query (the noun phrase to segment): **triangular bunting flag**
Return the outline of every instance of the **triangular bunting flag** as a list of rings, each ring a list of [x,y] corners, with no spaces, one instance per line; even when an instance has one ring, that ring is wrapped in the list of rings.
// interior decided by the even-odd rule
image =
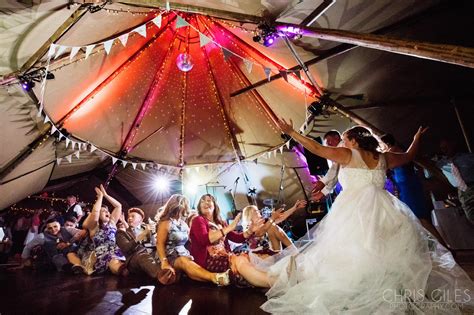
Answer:
[[[133,30],[134,31],[139,34],[145,38],[146,38],[146,24],[145,24],[143,25],[142,25],[138,27]]]
[[[222,47],[222,51],[224,56],[224,59],[227,61],[232,55],[233,57],[233,53],[225,48]]]
[[[76,142],[71,140],[72,147],[71,147],[74,151],[76,143]]]
[[[199,33],[200,43],[200,47],[202,47],[206,45],[213,40],[210,39],[210,38],[205,35],[201,33]]]
[[[124,167],[125,168],[128,163],[127,161],[121,160],[123,168]]]
[[[270,81],[271,69],[266,67],[264,68],[264,72],[266,76],[268,81]]]
[[[91,143],[90,151],[91,153],[95,151],[97,148],[93,145]]]
[[[51,121],[49,117],[45,115],[44,122],[45,124]]]
[[[131,163],[134,170],[136,169],[137,165],[137,163],[132,163],[134,162]]]
[[[70,59],[70,61],[76,56],[81,47],[72,47],[69,59]]]
[[[48,52],[48,57],[50,58],[54,56],[56,51],[56,47],[58,47],[54,44],[51,44],[51,45]]]
[[[176,29],[178,29],[182,27],[188,26],[190,24],[180,16],[178,14],[176,24]]]
[[[62,158],[57,158],[56,161],[57,165],[60,165],[62,160]]]
[[[115,165],[118,159],[114,157],[112,157],[112,163]]]
[[[88,144],[84,143],[82,145],[82,150],[87,150],[87,145]]]
[[[109,54],[113,44],[114,39],[110,39],[112,40],[109,40],[103,43],[104,47],[105,50],[107,55]]]
[[[77,151],[73,154],[75,155],[78,160],[80,156],[80,151]]]
[[[66,137],[66,150],[68,148],[70,141],[70,139]]]
[[[199,173],[200,168],[198,165],[195,169],[197,173],[198,171]]]
[[[125,47],[127,43],[129,35],[129,33],[125,33],[127,34],[120,35],[119,38],[120,41],[123,46]]]
[[[281,155],[283,152],[283,146],[281,146],[278,150],[280,153]]]
[[[70,163],[72,162],[72,155],[67,155],[69,156],[66,156],[67,161]]]
[[[85,59],[87,59],[91,53],[95,46],[95,44],[91,45],[86,46]]]
[[[295,74],[299,79],[299,80],[303,79],[301,77],[301,73],[300,70],[297,70],[294,72]]]
[[[258,158],[257,158],[252,161],[256,164],[258,164]]]
[[[287,141],[289,142],[285,142],[287,143],[285,144],[288,150],[290,149],[290,141]]]
[[[61,46],[63,45],[59,46],[59,48],[56,53],[54,59],[56,59],[62,54],[66,51],[67,47],[68,46]]]
[[[66,138],[65,137],[61,132],[58,139],[60,142],[62,138]]]
[[[51,134],[54,134],[57,130],[57,128],[53,125],[52,124],[51,130]]]
[[[166,1],[165,9],[167,13],[168,12],[170,11],[170,5],[169,1]]]
[[[244,59],[244,62],[247,72],[250,74],[252,70],[253,64],[252,62],[246,59]]]
[[[153,23],[159,28],[161,27],[162,19],[161,13],[160,15],[159,15],[152,20]]]
[[[141,166],[144,171],[146,168],[146,164],[148,163],[141,163]]]
[[[286,70],[281,70],[279,71],[280,75],[284,78],[284,80],[288,82],[288,79]]]

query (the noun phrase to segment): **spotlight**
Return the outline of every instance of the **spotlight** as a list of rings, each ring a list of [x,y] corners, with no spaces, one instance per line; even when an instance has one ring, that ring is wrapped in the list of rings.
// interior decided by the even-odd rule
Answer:
[[[271,46],[274,42],[275,40],[273,36],[269,36],[265,38],[263,42],[263,45],[267,47]]]
[[[187,181],[189,182],[185,183],[184,188],[185,192],[192,195],[196,194],[198,190],[198,185],[193,181]]]
[[[29,90],[30,92],[35,85],[35,81],[39,83],[46,78],[48,80],[55,79],[55,77],[53,73],[46,71],[46,68],[42,67],[43,68],[36,68],[27,73],[25,73],[22,75],[18,77],[20,85],[21,85],[23,90],[28,92]]]
[[[154,182],[154,189],[159,192],[165,192],[169,190],[169,182],[167,178],[163,177],[157,177]]]
[[[256,42],[260,42],[261,41],[261,37],[259,35],[255,35],[254,37],[253,35],[253,41]]]
[[[22,89],[27,92],[31,91],[35,84],[31,79],[23,78],[25,79],[21,79],[20,81]]]

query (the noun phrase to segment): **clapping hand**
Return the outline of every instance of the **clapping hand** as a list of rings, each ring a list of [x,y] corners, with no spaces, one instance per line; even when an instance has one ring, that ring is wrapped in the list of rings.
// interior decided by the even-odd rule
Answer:
[[[232,230],[236,230],[235,229],[240,221],[241,219],[242,214],[240,213],[238,214],[237,215],[229,226]]]
[[[248,227],[248,229],[252,235],[253,234],[256,233],[265,223],[264,219],[261,218],[255,221],[251,221]]]
[[[101,183],[100,188],[100,189],[104,196],[107,196],[108,195],[103,185]]]
[[[95,190],[97,199],[102,198],[103,198],[104,194],[103,194],[102,190],[96,187],[95,186]]]

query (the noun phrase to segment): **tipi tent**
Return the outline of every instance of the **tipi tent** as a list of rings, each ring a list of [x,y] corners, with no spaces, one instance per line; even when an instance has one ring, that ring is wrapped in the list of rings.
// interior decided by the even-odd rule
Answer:
[[[147,191],[142,189],[149,177],[161,174],[208,191],[236,194],[237,207],[245,206],[247,191],[253,189],[261,199],[276,198],[282,194],[288,202],[304,197],[304,189],[310,190],[311,182],[304,158],[289,150],[275,125],[275,117],[291,118],[302,132],[317,136],[331,129],[343,130],[356,123],[367,124],[379,132],[391,132],[406,145],[419,124],[432,126],[432,142],[424,149],[434,151],[436,137],[449,132],[468,143],[472,128],[468,123],[472,113],[473,54],[472,21],[467,14],[473,6],[469,1],[454,3],[447,1],[263,1],[200,1],[198,5],[191,1],[160,1],[129,0],[113,2],[81,1],[76,3],[7,1],[1,4],[2,38],[0,49],[2,150],[0,156],[1,210],[59,180],[100,169],[105,170],[108,180],[115,178],[143,204],[153,203]],[[34,83],[34,89],[24,93],[20,85]],[[315,117],[314,112],[322,108],[324,113]]]

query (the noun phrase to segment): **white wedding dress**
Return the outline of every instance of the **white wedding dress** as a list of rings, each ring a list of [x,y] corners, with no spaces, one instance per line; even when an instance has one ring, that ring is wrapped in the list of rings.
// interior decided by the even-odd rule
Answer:
[[[408,207],[384,189],[386,166],[385,158],[382,154],[376,169],[369,169],[357,150],[352,150],[351,162],[340,170],[338,177],[343,189],[332,206],[332,210],[312,233],[312,242],[292,253],[280,257],[271,267],[261,267],[269,262],[257,262],[257,268],[264,269],[277,280],[267,293],[269,299],[261,308],[267,312],[281,314],[445,314],[460,314],[459,306],[470,307],[474,301],[473,283],[466,274],[455,262],[451,254],[428,232],[424,229]]]

